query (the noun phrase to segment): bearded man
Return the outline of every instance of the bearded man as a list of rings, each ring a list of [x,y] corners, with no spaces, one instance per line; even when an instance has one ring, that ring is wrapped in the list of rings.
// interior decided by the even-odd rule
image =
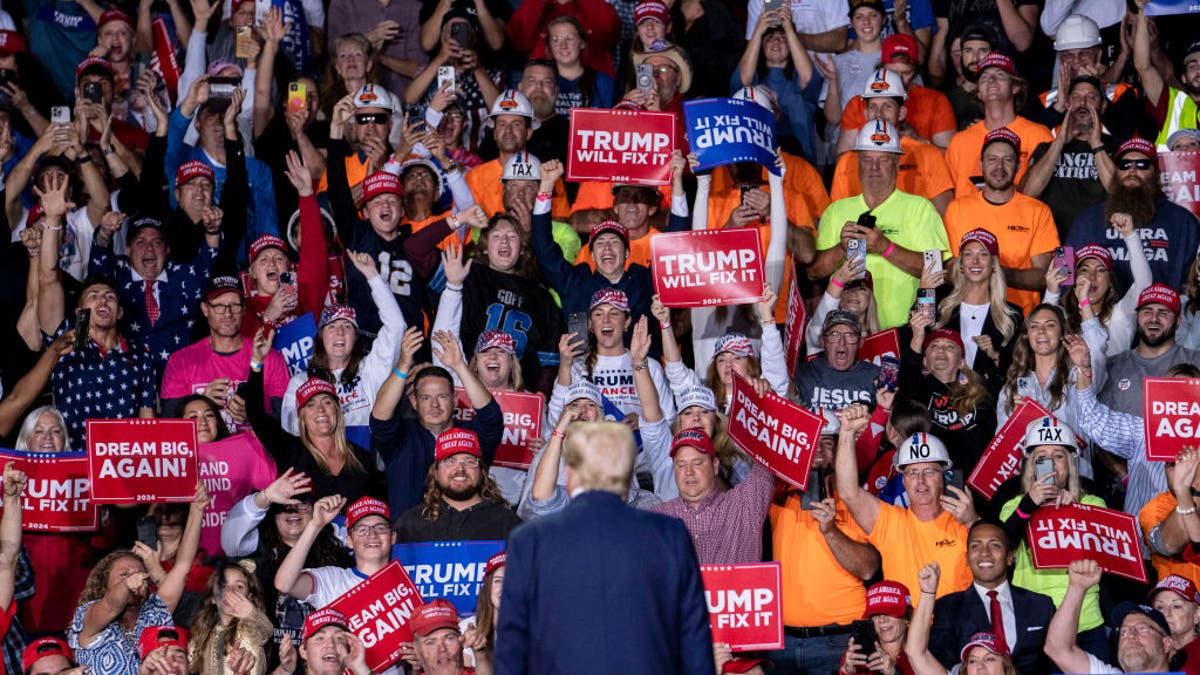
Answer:
[[[1196,218],[1187,210],[1170,202],[1161,192],[1155,145],[1148,140],[1135,136],[1120,146],[1114,160],[1116,172],[1108,188],[1109,196],[1106,201],[1082,212],[1071,226],[1065,244],[1077,248],[1095,242],[1105,246],[1112,255],[1114,283],[1119,297],[1126,292],[1132,280],[1127,250],[1113,221],[1130,219],[1139,233],[1154,281],[1175,288],[1182,288],[1200,242]]]
[[[522,522],[504,500],[496,483],[483,463],[480,442],[474,431],[460,428],[451,428],[438,435],[435,446],[435,460],[428,471],[423,503],[408,509],[395,522],[396,543],[469,540],[507,540],[509,532]]]

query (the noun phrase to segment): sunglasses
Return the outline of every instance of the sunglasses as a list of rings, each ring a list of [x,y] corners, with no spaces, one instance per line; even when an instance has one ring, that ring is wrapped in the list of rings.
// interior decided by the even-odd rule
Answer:
[[[1149,170],[1153,165],[1152,160],[1146,159],[1139,159],[1131,160],[1127,159],[1117,160],[1116,165],[1118,169],[1124,171],[1133,168],[1140,170]]]
[[[362,113],[354,115],[355,122],[360,125],[375,124],[384,125],[390,122],[391,115],[387,113]]]

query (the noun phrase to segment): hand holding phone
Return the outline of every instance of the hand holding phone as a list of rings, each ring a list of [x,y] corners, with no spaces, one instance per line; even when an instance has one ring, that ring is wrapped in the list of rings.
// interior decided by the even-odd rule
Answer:
[[[1052,261],[1051,265],[1067,278],[1061,284],[1067,286],[1074,285],[1075,281],[1075,254],[1074,247],[1070,246],[1059,246],[1054,249]]]
[[[87,345],[90,338],[90,333],[89,335],[91,308],[82,308],[76,310],[73,328],[73,349],[77,353],[83,350]]]

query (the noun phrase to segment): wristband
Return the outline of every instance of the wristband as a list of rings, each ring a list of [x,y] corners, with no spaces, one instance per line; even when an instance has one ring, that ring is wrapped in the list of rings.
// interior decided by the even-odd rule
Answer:
[[[672,325],[670,321],[665,321],[667,322],[660,322],[660,329],[665,330],[666,330],[670,329]]]
[[[1196,513],[1197,509],[1193,506],[1192,508],[1186,509],[1182,509],[1177,505],[1175,508],[1176,513],[1182,516],[1190,515]]]
[[[252,359],[249,363],[250,369],[256,372],[262,371],[263,366],[263,362],[257,362]]]
[[[451,214],[446,220],[451,230],[457,230],[460,224],[459,220],[456,214]]]
[[[1015,509],[1015,513],[1023,520],[1029,520],[1030,516],[1019,509],[1019,507]]]
[[[400,379],[405,380],[408,378],[408,374],[399,370],[398,368],[393,368],[393,374]]]
[[[551,438],[565,439],[566,435],[565,432],[559,431],[557,428],[552,431]]]
[[[845,284],[836,278],[831,276],[830,283],[838,288],[844,289]]]
[[[445,287],[445,291],[458,292],[462,292],[463,288],[462,284],[455,285],[453,284],[447,283]]]
[[[886,259],[890,259],[891,255],[893,254],[896,247],[894,242],[889,242],[889,245],[882,255]]]
[[[1090,300],[1086,297],[1079,301],[1079,308],[1081,309],[1089,305],[1090,304]]]
[[[553,192],[538,192],[536,197],[537,201],[550,201],[553,197]]]
[[[1108,151],[1104,145],[1100,145],[1090,149],[1090,152],[1093,154],[1103,151]]]
[[[81,166],[87,163],[92,161],[91,155],[85,151],[79,155],[75,161],[76,166]]]

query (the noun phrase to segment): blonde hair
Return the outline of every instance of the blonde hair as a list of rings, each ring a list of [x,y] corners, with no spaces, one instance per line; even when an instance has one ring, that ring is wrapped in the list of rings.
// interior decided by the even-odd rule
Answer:
[[[1002,336],[1004,345],[1011,341],[1016,329],[1016,322],[1009,310],[1006,299],[1007,295],[1007,285],[998,255],[991,255],[991,269],[989,279],[989,315],[993,323]],[[960,262],[954,265],[951,273],[953,288],[940,304],[937,327],[945,327],[950,320],[953,311],[961,305],[966,292],[966,279],[962,264],[960,250]],[[997,349],[1001,346],[996,344]]]
[[[1065,489],[1070,493],[1074,501],[1079,501],[1083,494],[1078,468],[1078,454],[1068,448],[1064,450],[1067,456],[1067,484]],[[1021,479],[1023,492],[1028,493],[1034,485],[1037,479],[1035,465],[1035,452],[1030,452],[1025,456]]]
[[[635,444],[631,430],[624,424],[613,422],[574,423],[569,430],[564,451],[564,461],[577,477],[580,487],[611,492],[625,499],[628,493],[634,468]]]
[[[337,452],[343,459],[345,468],[356,473],[365,473],[366,471],[346,437],[345,421],[340,403],[334,396],[335,426],[333,433],[333,445]],[[313,442],[307,427],[306,416],[303,412],[303,406],[297,409],[297,414],[300,419],[299,428],[301,442],[323,471],[330,472],[330,468],[321,453]]]

